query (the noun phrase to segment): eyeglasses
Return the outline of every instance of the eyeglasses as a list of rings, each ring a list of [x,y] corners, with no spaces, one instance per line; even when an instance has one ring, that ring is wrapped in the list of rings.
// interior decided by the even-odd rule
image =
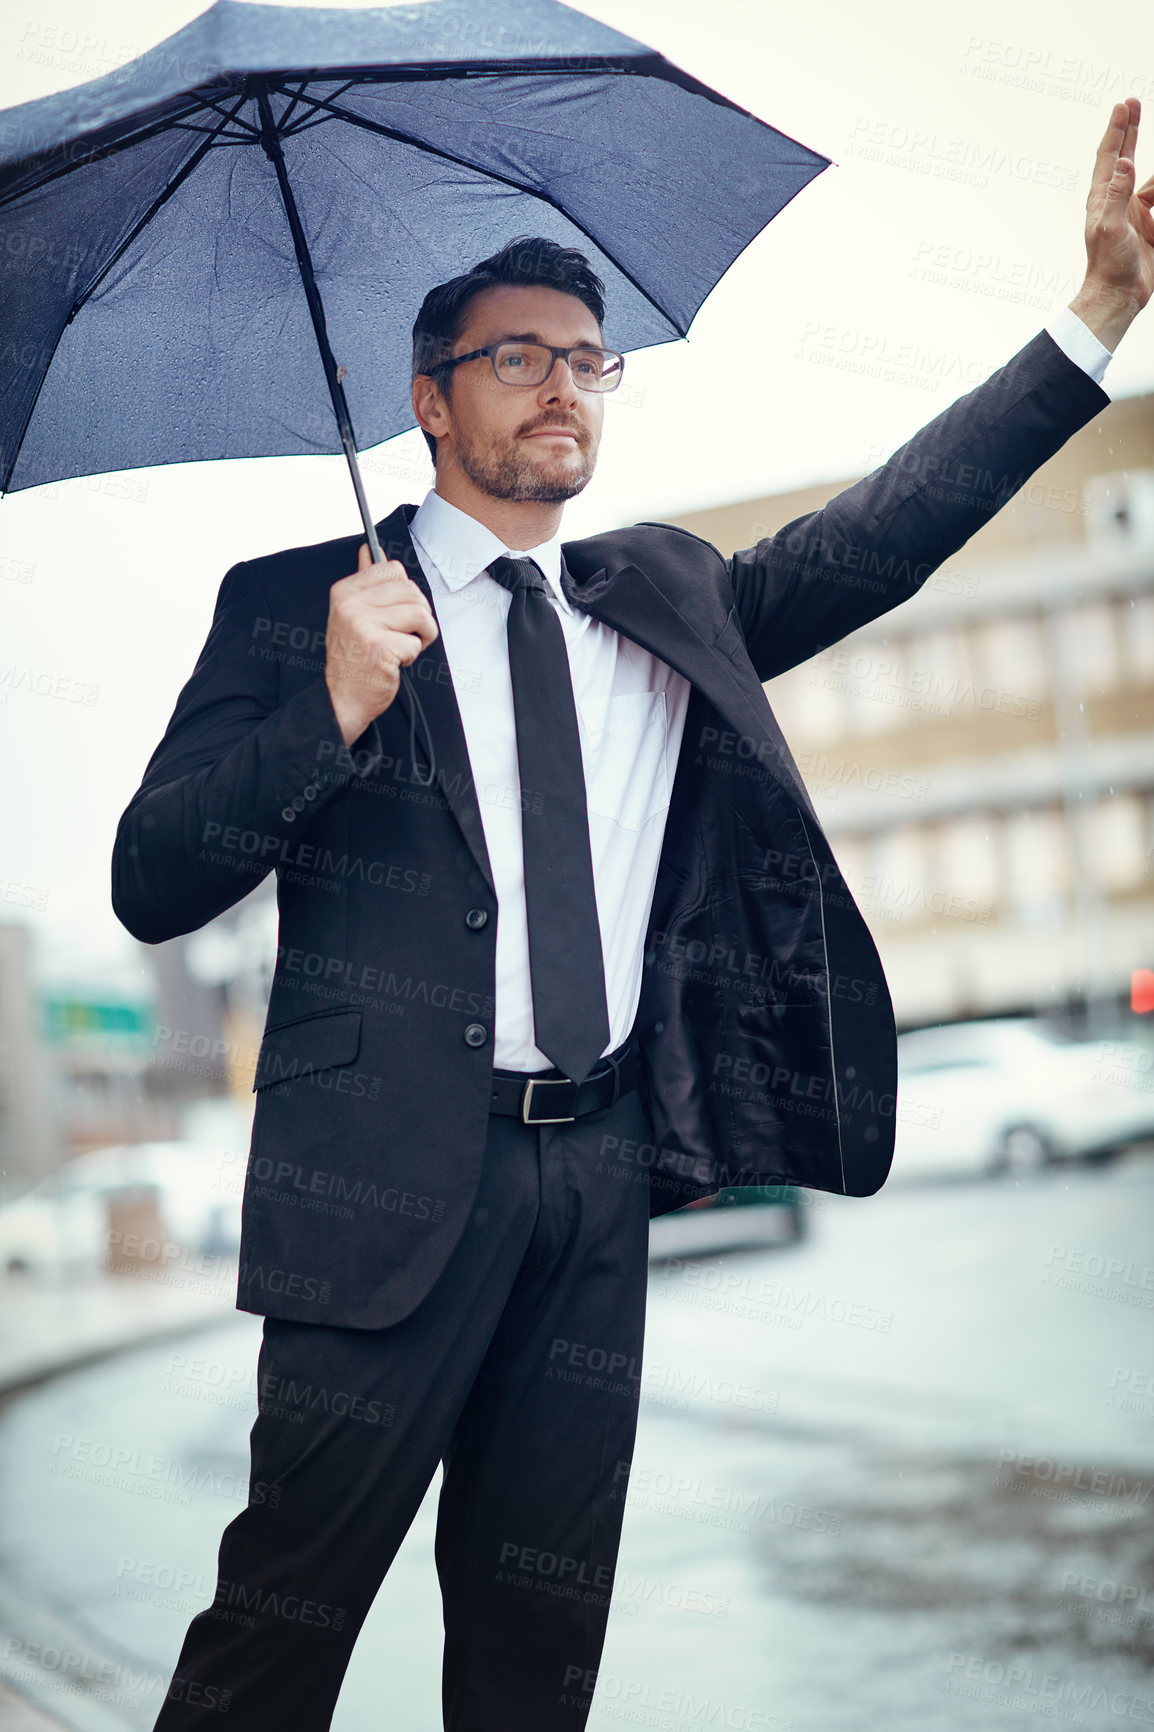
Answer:
[[[429,370],[433,375],[482,356],[489,356],[496,376],[503,384],[526,387],[538,386],[547,379],[557,359],[563,359],[569,367],[575,386],[585,391],[605,393],[615,390],[622,380],[624,357],[619,353],[594,346],[580,345],[569,348],[510,340],[483,347],[438,364]]]

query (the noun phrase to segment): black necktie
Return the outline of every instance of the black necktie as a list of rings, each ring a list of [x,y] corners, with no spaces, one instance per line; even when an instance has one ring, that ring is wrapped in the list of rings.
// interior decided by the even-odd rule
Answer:
[[[609,1028],[599,923],[596,906],[588,825],[587,797],[572,683],[562,626],[547,592],[543,575],[534,561],[501,556],[488,567],[490,575],[512,593],[507,628],[521,790],[521,814],[535,1043],[559,1071],[580,1083],[609,1045]]]

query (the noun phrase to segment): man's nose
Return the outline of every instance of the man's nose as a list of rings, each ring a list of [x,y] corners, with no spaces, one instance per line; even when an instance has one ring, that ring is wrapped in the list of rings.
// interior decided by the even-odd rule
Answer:
[[[553,366],[539,389],[539,398],[543,404],[551,402],[564,401],[576,405],[579,394],[568,362],[560,357],[555,357]]]

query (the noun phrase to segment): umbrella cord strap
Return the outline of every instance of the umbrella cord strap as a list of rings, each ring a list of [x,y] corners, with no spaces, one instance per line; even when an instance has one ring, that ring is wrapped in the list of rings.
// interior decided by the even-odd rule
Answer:
[[[402,676],[410,703],[410,757],[415,781],[421,786],[431,787],[435,779],[436,771],[435,753],[430,729],[421,703],[407,669],[402,669]],[[417,776],[416,726],[418,717],[425,741],[425,754],[429,768],[427,778]]]

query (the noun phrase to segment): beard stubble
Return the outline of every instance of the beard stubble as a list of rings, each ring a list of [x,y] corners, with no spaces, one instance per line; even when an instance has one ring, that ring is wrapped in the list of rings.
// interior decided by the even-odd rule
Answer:
[[[543,468],[518,446],[514,435],[505,448],[497,451],[458,444],[456,451],[457,460],[468,479],[483,492],[506,501],[551,504],[561,503],[581,492],[593,476],[596,455],[588,429],[579,425],[542,421],[539,426],[556,426],[576,434],[582,461],[576,470]],[[538,430],[531,424],[519,432],[526,433]]]

